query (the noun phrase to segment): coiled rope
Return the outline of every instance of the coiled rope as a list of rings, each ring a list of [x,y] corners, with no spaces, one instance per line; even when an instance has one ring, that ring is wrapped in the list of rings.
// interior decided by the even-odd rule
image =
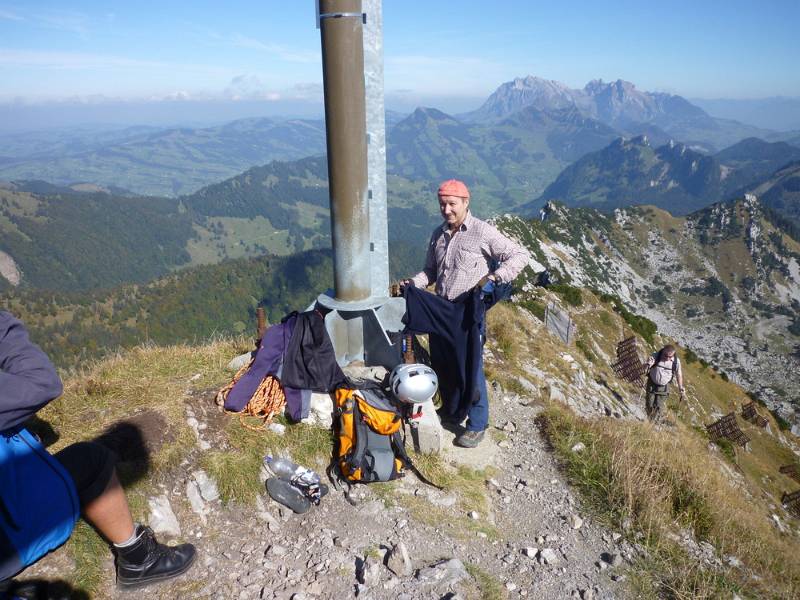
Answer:
[[[242,426],[247,429],[255,431],[261,431],[266,430],[276,414],[282,412],[286,403],[286,398],[280,381],[272,375],[267,375],[261,382],[246,406],[240,413],[224,409],[224,404],[230,391],[244,374],[251,368],[252,359],[248,364],[241,368],[234,376],[231,382],[224,387],[217,393],[215,401],[228,414],[238,414]],[[244,420],[248,416],[262,420],[262,425],[257,427],[249,424]]]

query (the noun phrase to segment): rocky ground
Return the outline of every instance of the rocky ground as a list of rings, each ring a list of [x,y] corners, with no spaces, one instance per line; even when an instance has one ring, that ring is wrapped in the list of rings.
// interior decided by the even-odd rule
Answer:
[[[446,432],[444,459],[452,465],[477,469],[482,510],[466,511],[458,490],[440,491],[419,482],[412,474],[394,483],[356,487],[354,507],[335,489],[307,514],[297,515],[261,494],[255,507],[222,504],[215,485],[197,465],[204,447],[215,445],[215,434],[229,417],[216,411],[212,392],[187,397],[187,419],[200,436],[196,451],[150,500],[151,522],[162,538],[192,541],[198,548],[197,563],[186,576],[141,591],[119,592],[109,576],[99,592],[102,597],[200,598],[238,599],[379,598],[614,598],[624,596],[625,567],[637,551],[618,533],[606,530],[585,513],[561,474],[534,420],[540,408],[529,399],[495,389],[492,395],[492,426],[481,446],[471,451],[452,447],[453,432]],[[52,578],[68,569],[66,552],[59,550],[25,573],[24,578]],[[105,565],[109,575],[113,570],[110,553]]]

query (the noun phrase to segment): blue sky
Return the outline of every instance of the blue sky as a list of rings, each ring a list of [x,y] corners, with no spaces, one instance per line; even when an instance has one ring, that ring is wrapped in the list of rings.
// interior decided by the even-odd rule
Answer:
[[[474,108],[503,81],[531,74],[581,88],[589,79],[627,79],[643,90],[671,92],[692,98],[754,98],[780,95],[800,97],[800,45],[796,31],[800,18],[800,0],[631,2],[447,1],[383,0],[387,106],[403,111],[424,104],[453,112]],[[318,29],[314,28],[314,0],[277,0],[211,2],[15,1],[0,0],[0,103],[22,106],[49,101],[99,106],[154,104],[192,100],[196,105],[230,103],[261,113],[321,113],[321,73]]]

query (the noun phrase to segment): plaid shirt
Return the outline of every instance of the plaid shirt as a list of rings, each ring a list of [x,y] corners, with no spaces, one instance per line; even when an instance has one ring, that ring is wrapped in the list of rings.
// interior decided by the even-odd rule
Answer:
[[[453,300],[476,285],[482,278],[491,273],[501,282],[511,282],[529,262],[529,255],[527,250],[515,242],[507,238],[491,225],[474,217],[468,212],[466,219],[455,233],[451,233],[447,223],[435,229],[430,240],[427,253],[425,269],[412,278],[415,286],[423,288],[435,282],[435,290],[437,294],[449,300]]]

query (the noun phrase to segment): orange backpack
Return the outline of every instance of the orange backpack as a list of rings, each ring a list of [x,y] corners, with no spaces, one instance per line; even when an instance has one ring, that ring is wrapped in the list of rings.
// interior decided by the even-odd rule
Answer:
[[[343,478],[347,481],[365,483],[377,481],[388,481],[404,476],[406,467],[410,465],[410,460],[405,450],[402,430],[404,422],[401,412],[395,404],[378,389],[357,390],[341,388],[335,391],[335,411],[334,430],[337,441],[335,459]]]

